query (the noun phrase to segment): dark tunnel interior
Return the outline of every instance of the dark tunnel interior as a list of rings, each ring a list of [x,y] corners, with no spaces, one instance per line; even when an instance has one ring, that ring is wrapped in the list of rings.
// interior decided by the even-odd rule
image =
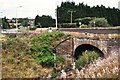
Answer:
[[[100,55],[100,57],[104,57],[104,55],[102,51],[96,47],[92,45],[88,44],[83,44],[79,46],[75,49],[75,51],[74,55],[75,59],[78,59],[79,56],[83,54],[81,53],[87,51],[85,50],[91,51],[95,51],[99,53]]]

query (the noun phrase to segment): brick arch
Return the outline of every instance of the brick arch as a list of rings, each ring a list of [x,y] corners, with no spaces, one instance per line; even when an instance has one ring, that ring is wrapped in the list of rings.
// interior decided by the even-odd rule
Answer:
[[[87,50],[92,50],[93,51],[94,50],[99,52],[100,54],[100,56],[104,57],[104,52],[102,51],[97,47],[93,45],[89,44],[82,44],[78,46],[77,46],[74,52],[74,57],[77,59],[79,55],[82,55],[82,51],[83,52]]]

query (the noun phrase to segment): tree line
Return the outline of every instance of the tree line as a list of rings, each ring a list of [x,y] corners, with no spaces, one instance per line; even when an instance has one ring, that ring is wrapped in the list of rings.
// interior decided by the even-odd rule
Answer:
[[[55,18],[54,20],[51,16],[47,15],[43,15],[41,16],[37,15],[35,18],[35,23],[34,21],[35,26],[39,28],[42,27],[43,28],[44,27],[48,27],[55,26]]]
[[[105,6],[101,5],[100,7],[99,5],[91,7],[86,4],[86,5],[82,3],[80,3],[76,5],[75,2],[71,2],[67,1],[68,2],[62,2],[60,6],[57,7],[58,23],[70,23],[71,18],[71,14],[70,11],[73,11],[72,15],[73,19],[73,22],[76,22],[75,19],[79,18],[92,17],[103,18],[107,19],[109,24],[113,26],[117,26],[120,25],[120,10],[116,8],[113,7],[113,8],[108,7],[107,9]]]
[[[113,26],[117,26],[120,25],[120,10],[116,8],[109,8],[111,7],[106,8],[106,7],[102,5],[100,7],[99,5],[91,7],[86,4],[83,3],[75,4],[75,2],[65,1],[67,2],[62,2],[60,6],[57,6],[57,13],[58,25],[60,25],[60,27],[80,27],[79,22],[81,22],[83,27],[84,27],[88,26],[86,27],[92,26],[93,28],[94,24],[93,23],[96,19],[96,25],[101,27],[109,26],[109,25]],[[55,18],[54,20],[51,16],[47,15],[43,15],[41,16],[37,15],[35,18],[34,25],[39,28],[42,27],[48,27],[55,26]],[[3,29],[7,29],[11,27],[10,26],[5,16],[3,19],[2,17],[2,27]],[[29,19],[27,18],[23,19],[18,21],[21,21],[21,26],[27,26],[31,25],[29,23]],[[73,23],[77,23],[76,25],[72,24],[73,25],[69,24],[71,21],[71,11],[72,13],[72,21]]]

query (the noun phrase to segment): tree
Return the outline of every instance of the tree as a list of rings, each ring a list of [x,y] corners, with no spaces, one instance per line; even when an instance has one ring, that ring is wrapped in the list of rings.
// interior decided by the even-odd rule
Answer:
[[[55,23],[55,21],[51,16],[47,15],[49,16],[45,15],[42,15],[41,17],[37,15],[35,19],[35,24],[36,26],[40,26],[41,25],[43,27],[50,27],[54,25]]]
[[[10,29],[10,26],[5,16],[3,19],[2,17],[2,28],[5,29]]]
[[[27,27],[28,25],[29,27],[29,19],[27,18],[23,18],[25,19],[21,20],[21,26]]]
[[[93,17],[101,18],[105,18],[107,19],[109,24],[115,26],[116,26],[120,25],[120,21],[119,23],[120,19],[119,17],[120,11],[120,10],[119,10],[115,8],[109,8],[111,7],[106,8],[106,7],[102,5],[100,7],[99,5],[91,7],[87,5],[85,5],[82,3],[80,3],[76,5],[75,4],[74,2],[66,1],[67,2],[62,2],[60,6],[58,7],[57,8],[58,22],[58,23],[62,24],[63,23],[70,23],[70,13],[68,13],[69,10],[73,10],[77,12],[73,13],[73,22],[75,22],[74,20],[78,18]]]
[[[108,27],[109,25],[107,19],[103,18],[96,18],[94,19],[89,22],[89,26],[93,27],[95,24],[95,27]],[[94,24],[94,22],[95,22],[95,23]]]
[[[67,1],[68,2],[62,2],[61,7],[57,7],[57,8],[58,22],[60,23],[64,23],[62,22],[69,23],[70,21],[70,17],[71,15],[69,11],[74,11],[75,9],[75,2],[71,2]],[[75,17],[73,16],[72,15],[73,19],[73,21]],[[75,14],[74,12],[73,15]]]
[[[38,14],[35,18],[35,22],[34,23],[36,27],[39,23],[39,16]]]

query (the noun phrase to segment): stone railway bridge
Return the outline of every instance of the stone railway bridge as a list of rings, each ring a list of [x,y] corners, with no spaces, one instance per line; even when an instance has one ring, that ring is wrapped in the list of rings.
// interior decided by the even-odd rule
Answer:
[[[90,50],[95,50],[99,52],[100,54],[101,52],[101,56],[107,57],[110,53],[119,53],[120,47],[120,26],[112,28],[60,28],[59,30],[64,33],[72,36],[68,38],[63,41],[61,42],[63,43],[57,42],[60,43],[56,48],[57,53],[62,55],[67,59],[71,60],[72,57],[72,59],[74,58],[78,58],[78,55],[81,55],[83,51]],[[17,35],[20,34],[25,34],[23,33],[10,33],[13,34]],[[9,33],[3,33],[6,34],[11,34]]]
[[[67,39],[56,48],[57,52],[57,53],[62,54],[67,60],[67,58],[69,59],[75,57],[73,58],[78,58],[78,55],[81,55],[83,51],[90,50],[94,50],[99,52],[100,53],[100,57],[101,56],[107,57],[110,53],[119,53],[120,47],[120,35],[119,30],[120,32],[120,27],[116,27],[114,28],[93,28],[89,29],[91,28],[87,29],[89,28],[84,29],[72,28],[68,28],[60,29],[60,31],[66,34],[72,35],[71,36],[71,37]]]

